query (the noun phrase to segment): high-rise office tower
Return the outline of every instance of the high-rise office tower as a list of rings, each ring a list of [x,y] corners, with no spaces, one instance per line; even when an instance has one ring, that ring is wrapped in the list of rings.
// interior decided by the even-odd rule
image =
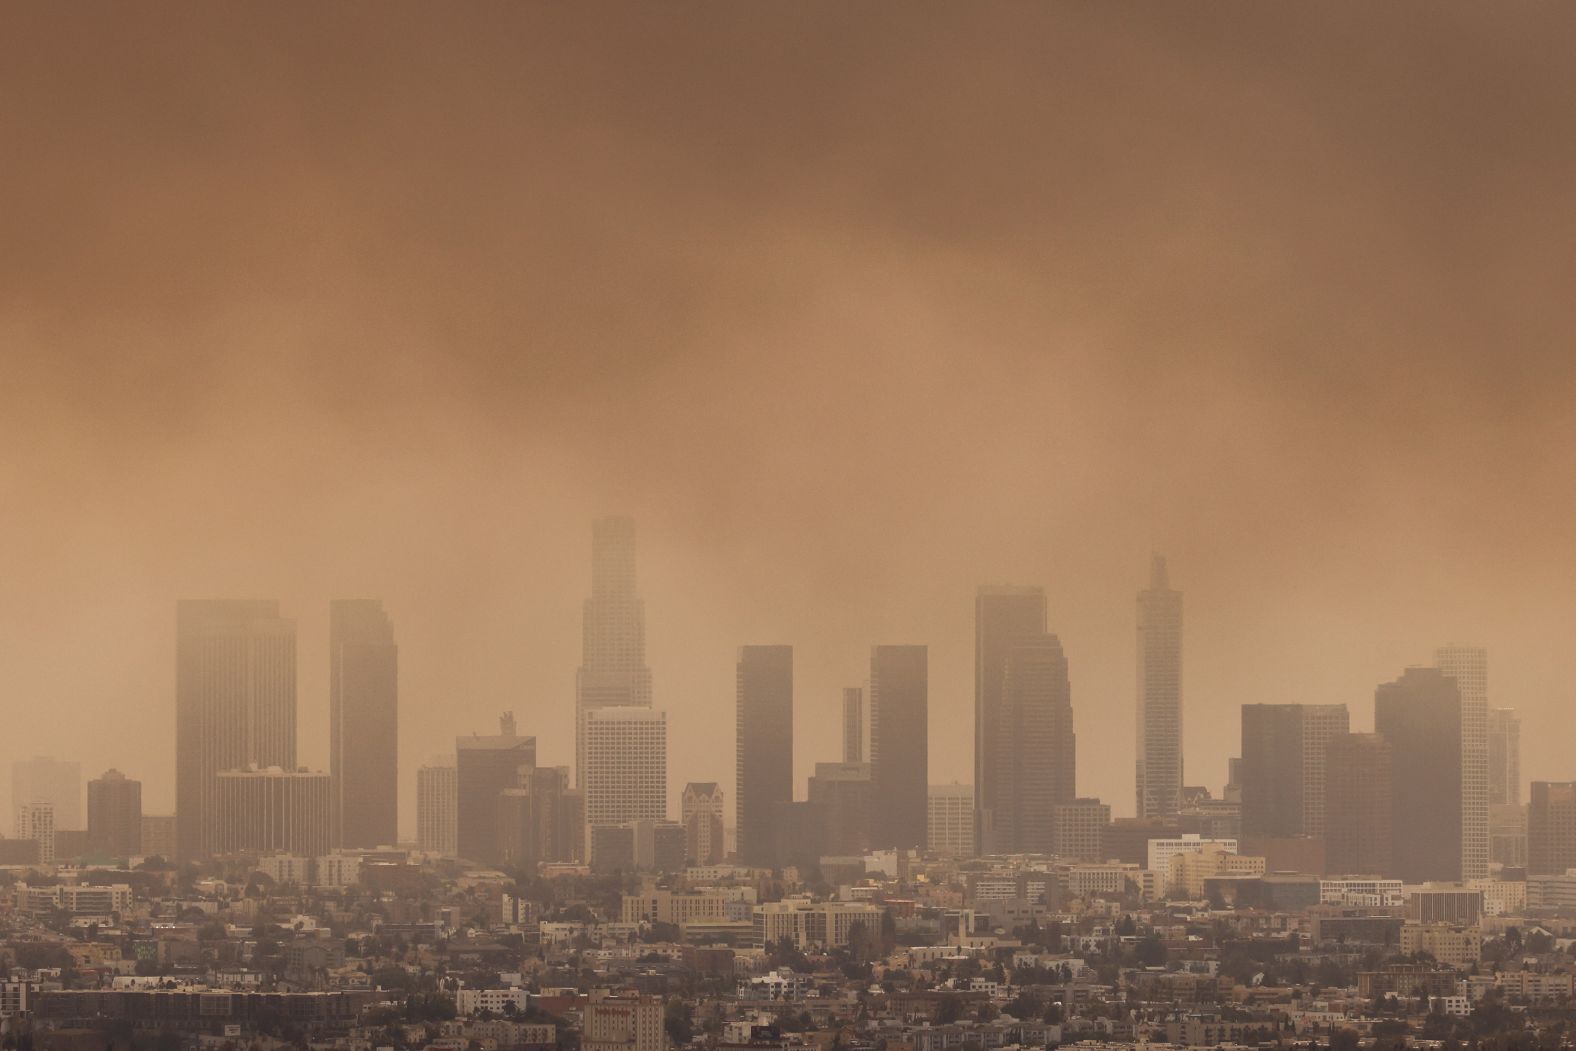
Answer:
[[[177,606],[176,746],[177,855],[183,859],[198,858],[214,852],[214,846],[203,838],[214,828],[211,818],[219,772],[250,767],[293,770],[296,766],[296,622],[280,617],[277,601],[184,600]]]
[[[1055,807],[1076,799],[1076,750],[1068,664],[1058,637],[1044,633],[1019,636],[1006,651],[997,729],[1000,739],[995,750],[997,768],[994,779],[996,796],[992,811],[994,853],[1049,853],[1053,852]]]
[[[499,808],[502,859],[507,864],[533,872],[539,863],[573,862],[583,859],[584,827],[583,797],[580,790],[571,788],[568,767],[536,767],[522,773],[520,785],[501,793]]]
[[[1520,804],[1520,720],[1514,708],[1495,708],[1490,711],[1488,725],[1488,801],[1490,806]]]
[[[725,814],[724,797],[720,786],[714,782],[691,782],[684,787],[681,805],[681,819],[685,829],[687,858],[692,865],[707,866],[720,864],[726,858],[725,839]]]
[[[736,667],[736,784],[735,796],[738,857],[744,864],[765,866],[774,865],[772,815],[777,803],[793,801],[793,647],[785,645],[749,645],[738,648]]]
[[[213,805],[207,812],[209,827],[205,839],[212,854],[254,854],[285,853],[314,858],[328,852],[330,844],[330,776],[326,773],[275,768],[224,770],[216,774]]]
[[[1456,681],[1460,693],[1461,717],[1461,875],[1461,879],[1479,879],[1488,877],[1490,846],[1489,814],[1490,792],[1488,674],[1486,648],[1451,643],[1435,650],[1435,667]]]
[[[177,847],[177,821],[174,815],[160,815],[144,814],[141,822],[142,854],[146,857],[156,856],[168,860],[176,857]]]
[[[1170,588],[1165,557],[1157,555],[1152,558],[1150,586],[1139,593],[1137,601],[1137,720],[1136,797],[1138,818],[1166,817],[1179,813],[1183,774],[1182,735],[1182,646],[1183,614],[1182,593]]]
[[[860,687],[848,687],[843,690],[843,761],[847,763],[856,763],[865,761],[864,737],[864,690]]]
[[[1533,781],[1531,785],[1530,803],[1527,812],[1526,861],[1527,875],[1561,875],[1576,866],[1576,782],[1555,782]]]
[[[1525,868],[1528,863],[1528,805],[1520,803],[1492,804],[1490,808],[1490,862],[1506,868]]]
[[[417,842],[420,850],[447,856],[457,855],[458,790],[455,759],[447,757],[433,760],[417,770]]]
[[[1328,738],[1325,751],[1325,847],[1326,869],[1330,874],[1388,876],[1394,869],[1391,839],[1394,807],[1391,745],[1380,735],[1368,733],[1343,733]]]
[[[927,850],[949,857],[966,858],[974,853],[976,844],[975,827],[974,785],[955,783],[929,786],[927,794]]]
[[[34,841],[38,843],[37,857],[40,864],[53,865],[56,858],[56,817],[53,802],[36,800],[17,804],[15,808],[15,830],[17,839]]]
[[[651,675],[645,661],[644,602],[637,596],[635,523],[630,517],[610,516],[592,522],[592,591],[583,608],[582,662],[576,680],[576,784],[587,787],[585,744],[585,712],[602,707],[650,707],[652,703]]]
[[[498,864],[503,860],[499,840],[499,799],[502,792],[519,784],[522,771],[536,766],[536,738],[517,734],[513,712],[507,712],[500,719],[500,729],[497,735],[472,735],[456,738],[456,849],[459,857],[487,864]]]
[[[394,844],[397,840],[398,753],[397,652],[391,621],[379,600],[335,600],[330,607],[330,752],[332,841],[336,847],[369,847]]]
[[[850,763],[818,763],[808,785],[808,801],[817,809],[821,827],[818,838],[822,850],[828,855],[847,856],[861,855],[870,848],[873,794],[872,770],[868,762]]]
[[[592,862],[599,864],[595,857],[595,829],[642,820],[667,820],[666,713],[646,707],[615,706],[587,710],[585,721],[586,780],[583,789],[587,830],[586,841],[591,844]]]
[[[1007,765],[999,751],[1003,745],[1002,716],[1007,655],[1019,639],[1046,633],[1046,607],[1043,589],[1031,586],[989,585],[978,588],[976,601],[975,728],[974,789],[976,852],[993,853],[1001,849],[996,841],[994,812],[999,794],[999,781]]]
[[[1053,837],[1054,853],[1064,859],[1088,862],[1106,861],[1105,834],[1111,823],[1110,807],[1096,798],[1080,798],[1056,805],[1053,817]]]
[[[63,829],[83,829],[81,803],[82,783],[80,762],[36,756],[29,759],[14,761],[12,768],[12,798],[13,806],[34,802],[46,802],[52,805],[56,827]]]
[[[1375,728],[1391,748],[1393,788],[1392,838],[1394,875],[1408,882],[1461,879],[1463,866],[1462,834],[1463,830],[1462,728],[1464,707],[1456,679],[1435,668],[1407,668],[1399,680],[1377,687],[1375,698]]]
[[[1345,705],[1251,704],[1242,706],[1241,742],[1241,822],[1243,835],[1253,837],[1323,836],[1325,822],[1326,749],[1331,737],[1349,732],[1349,716]]]
[[[141,782],[127,777],[116,769],[110,769],[99,778],[88,782],[87,791],[88,806],[87,829],[88,848],[91,853],[120,858],[142,854],[142,827]]]
[[[924,848],[926,840],[928,813],[928,648],[922,645],[877,645],[871,650],[870,699],[870,761],[873,785],[871,847]]]

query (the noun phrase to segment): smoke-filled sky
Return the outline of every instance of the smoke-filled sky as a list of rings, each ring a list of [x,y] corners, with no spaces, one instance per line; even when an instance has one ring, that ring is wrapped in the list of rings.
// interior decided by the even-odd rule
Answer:
[[[733,780],[733,648],[749,641],[796,646],[797,773],[837,756],[839,687],[863,681],[872,642],[930,645],[932,781],[971,778],[973,589],[981,582],[1042,583],[1072,666],[1082,790],[1133,811],[1134,595],[1159,550],[1186,596],[1186,780],[1221,787],[1243,702],[1346,702],[1367,729],[1374,686],[1453,639],[1491,647],[1490,702],[1524,709],[1526,776],[1576,778],[1566,742],[1576,690],[1575,424],[1576,10],[1567,5],[345,3],[7,4],[0,19],[0,762],[36,753],[80,758],[89,777],[111,764],[143,779],[150,812],[173,806],[173,605],[181,597],[277,597],[300,624],[302,759],[326,764],[327,601],[383,597],[402,644],[402,829],[414,831],[414,766],[512,707],[548,762],[568,762],[591,518],[614,511],[637,516],[656,703],[671,712],[671,780]]]

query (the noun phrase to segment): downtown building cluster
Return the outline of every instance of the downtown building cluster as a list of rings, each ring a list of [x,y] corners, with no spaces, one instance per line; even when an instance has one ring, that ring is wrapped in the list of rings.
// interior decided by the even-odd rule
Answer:
[[[1079,791],[1072,662],[1037,585],[983,585],[975,595],[975,776],[970,784],[930,784],[929,651],[923,644],[874,644],[862,682],[842,690],[837,755],[816,763],[802,790],[794,779],[794,648],[744,644],[735,657],[734,786],[691,780],[670,799],[667,725],[647,664],[633,522],[617,517],[596,521],[575,693],[573,765],[547,764],[512,712],[416,770],[416,843],[398,844],[398,653],[392,619],[377,600],[336,601],[330,605],[328,771],[297,764],[295,626],[273,602],[183,601],[177,613],[176,814],[143,814],[139,782],[113,769],[83,787],[76,764],[40,757],[15,764],[16,837],[0,841],[0,951],[13,963],[0,987],[0,1034],[63,1050],[156,1032],[211,1051],[282,1043],[331,1051],[367,1049],[665,1051],[670,1048],[934,1051],[1010,1048],[1393,1046],[1388,1040],[1551,1039],[1557,1008],[1576,993],[1576,782],[1534,782],[1523,804],[1516,712],[1490,705],[1486,651],[1452,644],[1373,691],[1373,732],[1355,732],[1347,703],[1243,705],[1239,754],[1219,792],[1186,781],[1183,758],[1183,597],[1158,556],[1135,600],[1133,817]]]

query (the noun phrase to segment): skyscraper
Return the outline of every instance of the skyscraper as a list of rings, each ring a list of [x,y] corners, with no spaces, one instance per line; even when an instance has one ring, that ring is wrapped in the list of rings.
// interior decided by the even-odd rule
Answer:
[[[1349,732],[1349,716],[1345,705],[1251,704],[1242,706],[1241,747],[1242,835],[1254,837],[1322,836],[1325,824],[1326,748],[1331,737]]]
[[[871,765],[863,762],[850,763],[818,763],[808,785],[808,800],[817,812],[821,825],[817,838],[823,851],[828,855],[849,856],[861,855],[869,849],[871,837],[873,787]]]
[[[522,772],[520,786],[502,791],[499,807],[501,854],[507,864],[533,872],[538,863],[582,861],[585,823],[582,792],[571,787],[568,767],[537,767]]]
[[[793,649],[786,645],[749,645],[739,648],[736,666],[736,823],[739,860],[747,865],[774,865],[771,817],[778,803],[793,801]]]
[[[586,843],[591,844],[592,862],[600,865],[595,856],[595,829],[642,820],[667,820],[666,713],[646,707],[613,706],[587,710],[584,724],[587,779],[583,788],[587,830]]]
[[[847,763],[856,763],[865,761],[864,752],[864,690],[860,687],[848,687],[843,690],[843,761]]]
[[[219,772],[250,767],[296,769],[296,622],[280,617],[277,601],[184,600],[177,606],[176,745],[177,854],[184,860],[212,854],[214,847],[205,837],[215,828],[210,818],[215,802]]]
[[[967,858],[974,853],[976,844],[975,825],[974,786],[967,784],[930,785],[927,795],[927,850],[949,857]]]
[[[1391,748],[1393,785],[1392,838],[1394,875],[1408,882],[1461,879],[1463,865],[1462,700],[1456,679],[1435,668],[1408,668],[1397,681],[1379,686],[1375,698],[1375,728]]]
[[[213,805],[207,812],[209,827],[205,837],[210,854],[253,854],[284,853],[313,857],[327,853],[330,845],[330,777],[327,773],[275,768],[223,770],[216,775]]]
[[[142,854],[146,857],[155,856],[170,860],[177,854],[177,821],[175,815],[154,815],[144,813],[141,824]]]
[[[457,774],[455,760],[451,758],[440,758],[420,767],[417,772],[417,843],[420,850],[447,856],[457,855],[457,831],[458,805]]]
[[[1111,823],[1110,807],[1096,798],[1082,798],[1058,804],[1054,810],[1053,820],[1054,832],[1053,837],[1054,853],[1063,859],[1090,862],[1106,861],[1105,834]]]
[[[369,847],[394,844],[397,840],[398,755],[397,653],[391,621],[378,600],[335,600],[330,607],[330,751],[332,843],[337,847]]]
[[[1486,648],[1451,643],[1435,650],[1435,666],[1457,682],[1461,703],[1461,879],[1487,878],[1490,852],[1489,804],[1490,799],[1488,673]]]
[[[650,707],[652,703],[651,674],[645,662],[644,603],[637,595],[635,523],[630,517],[610,516],[592,522],[592,593],[583,606],[582,662],[576,680],[576,782],[584,788],[587,778],[585,747],[585,712],[602,707]]]
[[[1136,779],[1137,817],[1166,817],[1179,813],[1183,775],[1182,734],[1182,646],[1183,616],[1182,593],[1170,588],[1165,557],[1157,555],[1152,558],[1150,587],[1139,593],[1137,601],[1137,746]]]
[[[1392,754],[1390,745],[1381,735],[1344,733],[1331,736],[1326,744],[1325,817],[1325,867],[1330,874],[1387,876],[1394,870],[1392,846],[1393,794]]]
[[[724,797],[719,785],[714,782],[691,782],[684,787],[681,805],[681,819],[685,829],[687,858],[691,864],[701,866],[719,865],[725,858],[725,814]]]
[[[12,806],[35,802],[46,802],[52,805],[56,827],[63,829],[83,829],[81,801],[82,785],[80,762],[36,756],[29,759],[14,761],[12,768]]]
[[[517,735],[513,712],[501,716],[499,734],[462,736],[456,739],[456,849],[459,857],[487,864],[499,864],[502,860],[499,838],[499,797],[504,790],[518,786],[523,771],[534,768],[536,761],[536,737]]]
[[[1490,711],[1488,727],[1488,801],[1490,806],[1520,804],[1520,720],[1514,708],[1495,708]]]
[[[1527,875],[1561,875],[1576,866],[1576,782],[1555,782],[1533,781],[1531,785],[1530,804],[1527,811]]]
[[[926,841],[928,814],[928,648],[922,645],[877,645],[871,650],[870,701],[870,750],[873,791],[871,847],[924,848]]]
[[[119,858],[139,855],[142,851],[142,827],[141,782],[127,777],[117,770],[110,769],[99,778],[88,782],[87,791],[88,805],[87,828],[88,849],[91,853]]]
[[[1019,638],[1042,635],[1046,630],[1045,597],[1042,588],[1030,586],[989,585],[978,588],[976,599],[976,626],[974,790],[976,851],[983,853],[996,852],[994,809],[999,795],[998,782],[1006,765],[999,751],[1003,742],[1001,723],[1007,655]]]
[[[56,817],[53,802],[39,800],[18,803],[15,808],[15,830],[17,839],[35,841],[38,845],[37,857],[40,864],[53,865],[56,859]]]
[[[1042,633],[1018,636],[1006,650],[997,733],[1001,736],[994,753],[999,767],[994,778],[996,797],[992,809],[994,853],[1051,853],[1054,849],[1054,819],[1056,806],[1076,799],[1076,750],[1068,664],[1058,637]]]

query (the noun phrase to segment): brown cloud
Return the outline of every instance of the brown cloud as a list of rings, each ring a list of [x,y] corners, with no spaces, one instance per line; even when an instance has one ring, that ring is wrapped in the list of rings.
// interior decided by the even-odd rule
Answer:
[[[155,806],[169,799],[173,600],[186,595],[278,595],[302,621],[303,726],[321,725],[327,599],[357,593],[387,598],[402,642],[408,766],[510,705],[565,760],[590,516],[617,508],[640,518],[657,701],[673,711],[675,776],[728,781],[733,645],[778,640],[799,646],[800,768],[835,751],[837,687],[860,680],[870,642],[932,645],[934,773],[966,779],[973,585],[1008,578],[1045,583],[1072,666],[1086,789],[1131,807],[1132,600],[1151,548],[1166,549],[1188,598],[1189,780],[1219,783],[1236,741],[1235,705],[1260,700],[1346,701],[1366,726],[1372,687],[1450,636],[1486,642],[1494,653],[1492,700],[1527,708],[1529,774],[1570,776],[1555,745],[1571,682],[1571,416],[1576,98],[1569,87],[1570,10],[1532,5],[658,5],[13,5],[0,15],[0,186],[0,668],[9,757],[48,750],[143,775]]]

